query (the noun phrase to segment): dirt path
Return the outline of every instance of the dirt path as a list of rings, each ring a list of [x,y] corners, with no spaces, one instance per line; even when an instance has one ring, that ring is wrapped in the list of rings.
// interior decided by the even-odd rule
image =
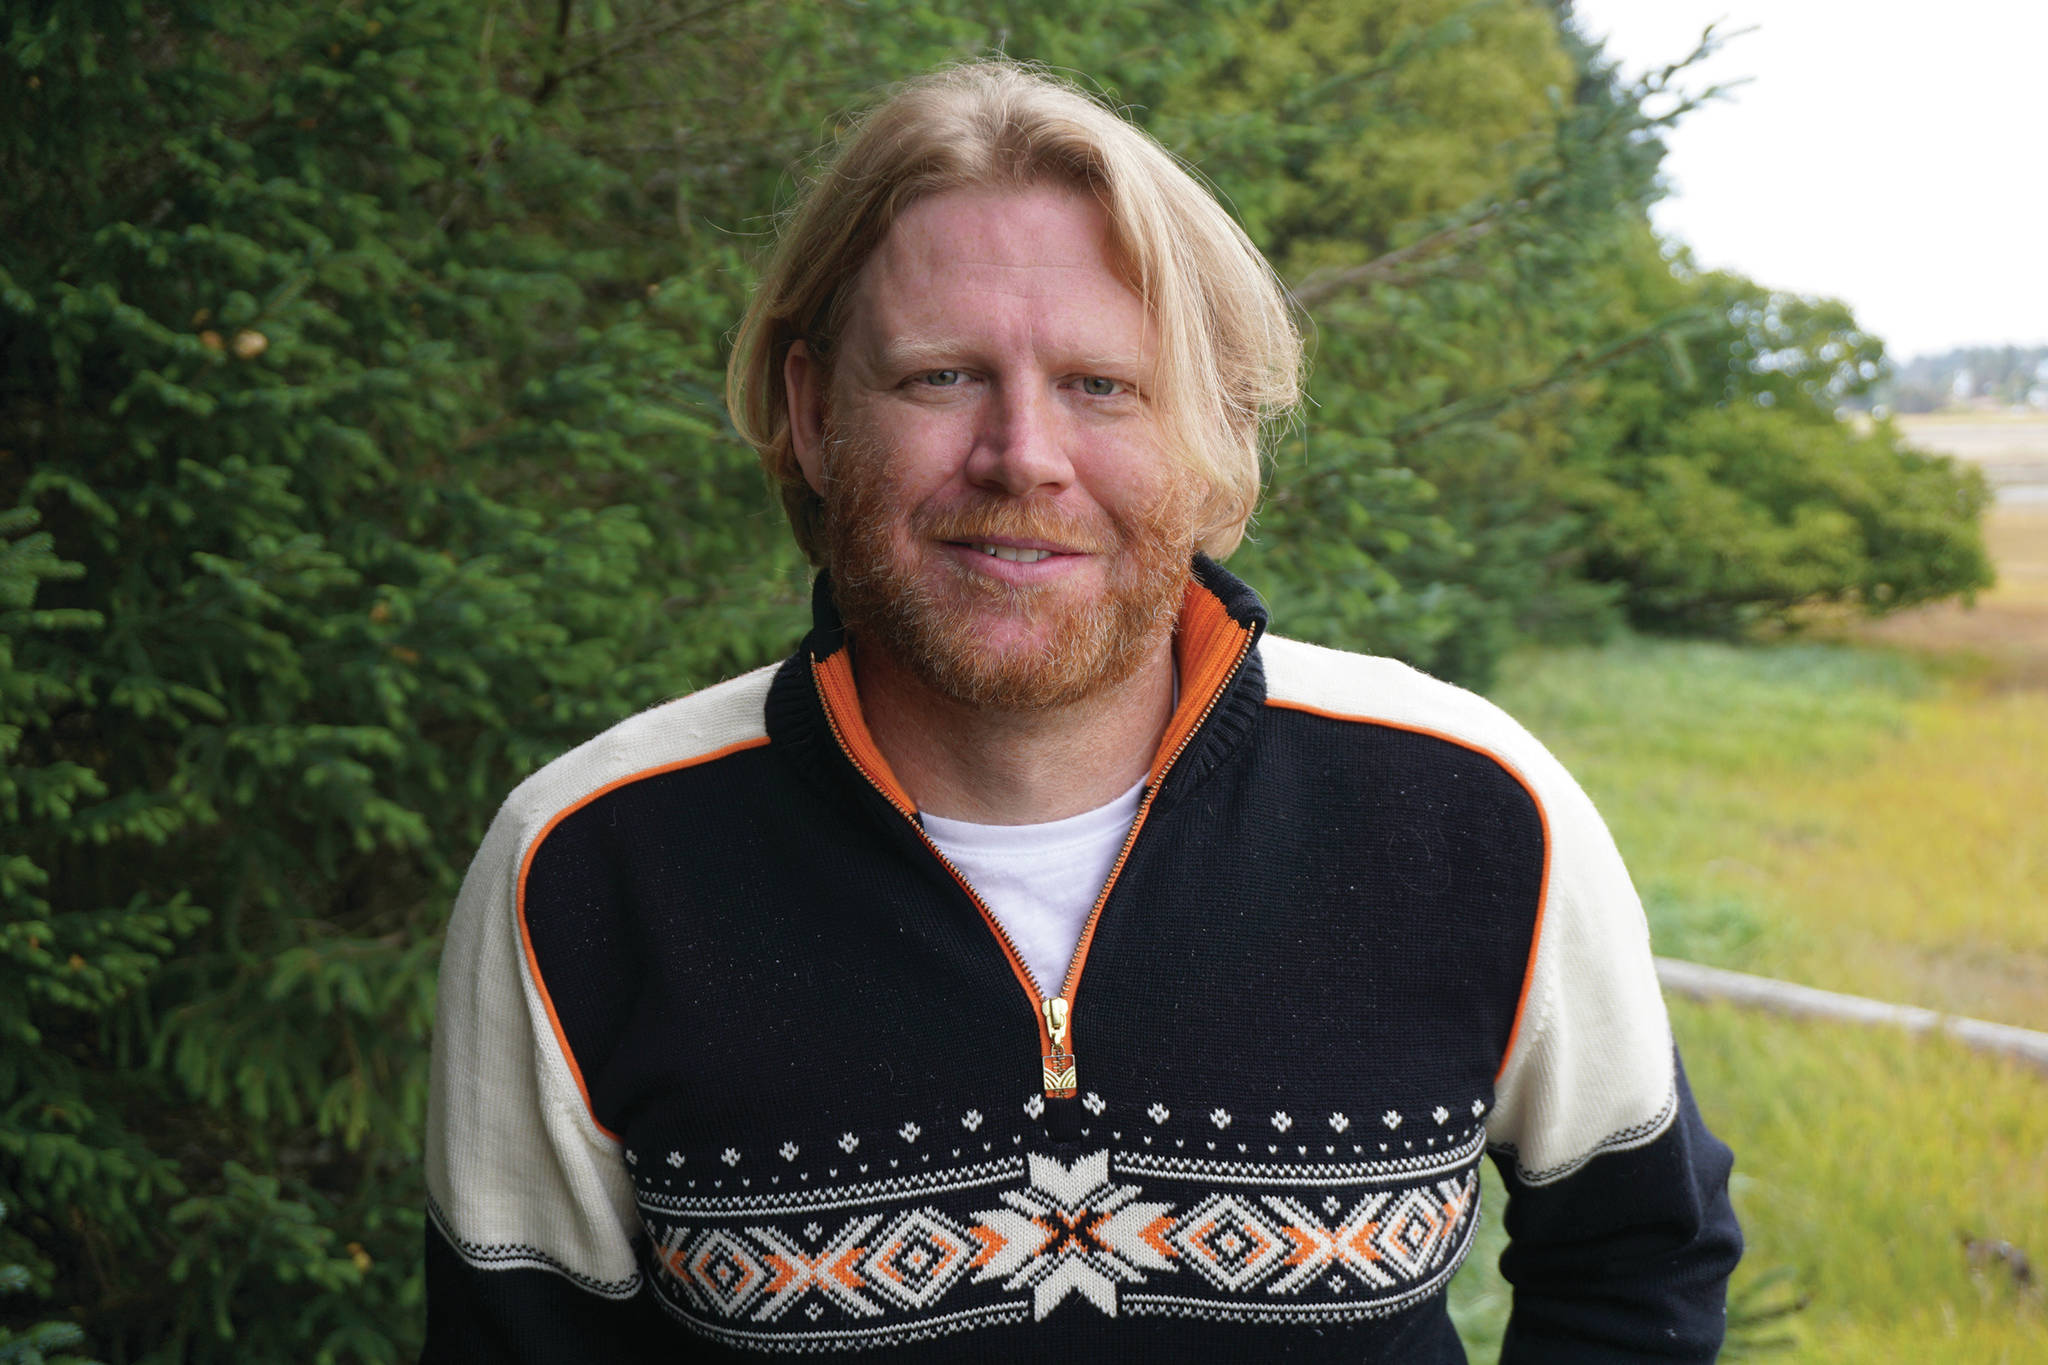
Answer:
[[[1992,485],[2002,506],[2048,507],[2048,414],[1967,413],[1961,414],[1942,413],[1899,417],[1896,422],[1911,444],[1928,451],[1951,455],[1978,466]]]

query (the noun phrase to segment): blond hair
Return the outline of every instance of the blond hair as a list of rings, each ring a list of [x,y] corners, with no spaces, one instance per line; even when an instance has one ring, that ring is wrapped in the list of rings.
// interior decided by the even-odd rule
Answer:
[[[726,401],[736,428],[753,446],[778,489],[799,546],[817,561],[823,505],[802,474],[792,447],[782,371],[790,344],[802,339],[829,364],[832,341],[840,334],[855,278],[899,217],[918,201],[955,189],[1063,185],[1090,193],[1106,211],[1114,253],[1157,328],[1160,345],[1152,392],[1169,447],[1206,482],[1208,496],[1196,515],[1196,545],[1218,559],[1235,549],[1259,497],[1259,435],[1266,421],[1292,409],[1299,398],[1303,347],[1282,287],[1267,261],[1215,199],[1156,141],[1078,89],[1019,62],[991,59],[941,69],[907,83],[855,125],[791,211],[737,335],[727,374]]]

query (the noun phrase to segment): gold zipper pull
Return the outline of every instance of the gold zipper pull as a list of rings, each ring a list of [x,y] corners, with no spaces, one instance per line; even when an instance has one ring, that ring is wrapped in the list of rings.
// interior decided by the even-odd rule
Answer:
[[[1043,1086],[1045,1095],[1050,1098],[1071,1098],[1077,1091],[1075,1060],[1065,1045],[1069,1029],[1069,1001],[1057,996],[1044,999],[1041,1007],[1053,1051],[1043,1059]]]
[[[1063,1052],[1068,1028],[1069,1001],[1058,996],[1044,999],[1041,1007],[1046,1019],[1050,1039],[1055,1052]]]

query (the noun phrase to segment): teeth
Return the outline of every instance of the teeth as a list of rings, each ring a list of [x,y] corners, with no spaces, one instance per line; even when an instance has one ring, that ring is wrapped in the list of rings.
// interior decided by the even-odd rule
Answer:
[[[984,554],[1011,562],[1026,563],[1034,563],[1050,557],[1052,552],[1043,550],[1018,548],[988,544],[983,544],[976,547]]]

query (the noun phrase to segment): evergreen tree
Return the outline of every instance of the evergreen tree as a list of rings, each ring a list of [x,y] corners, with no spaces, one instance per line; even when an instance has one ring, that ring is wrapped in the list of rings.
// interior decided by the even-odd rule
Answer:
[[[759,653],[739,629],[678,641],[653,670],[664,602],[644,576],[654,537],[638,508],[603,491],[644,477],[650,451],[686,450],[672,481],[716,480],[721,465],[686,458],[718,441],[683,341],[649,321],[664,301],[619,280],[606,226],[617,175],[538,126],[478,61],[479,10],[451,0],[340,10],[121,1],[15,7],[6,36],[4,78],[32,107],[4,128],[11,229],[0,242],[0,503],[41,518],[10,566],[5,951],[0,1007],[0,1194],[20,1215],[0,1231],[0,1252],[85,1315],[112,1360],[400,1359],[417,1336],[421,1187],[416,1166],[438,932],[453,885],[495,802],[521,773],[637,705]]]

